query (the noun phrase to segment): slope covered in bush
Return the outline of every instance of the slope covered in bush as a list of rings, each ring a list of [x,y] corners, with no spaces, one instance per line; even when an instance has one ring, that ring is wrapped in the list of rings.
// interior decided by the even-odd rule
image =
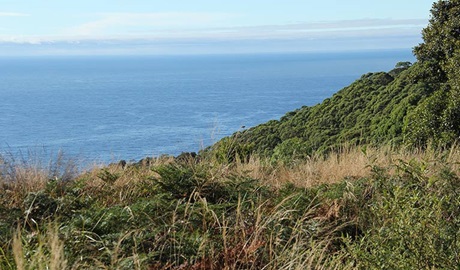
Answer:
[[[406,62],[398,63],[395,69],[388,72],[369,73],[316,106],[304,107],[288,113],[279,120],[274,120],[244,131],[236,133],[230,138],[225,138],[213,147],[215,155],[223,159],[231,159],[236,155],[243,158],[253,153],[281,161],[309,156],[314,152],[326,152],[345,144],[359,145],[368,144],[378,145],[385,144],[424,147],[428,144],[439,146],[449,146],[459,138],[460,130],[460,0],[434,2],[430,23],[423,31],[424,42],[413,49],[418,61],[413,65]]]

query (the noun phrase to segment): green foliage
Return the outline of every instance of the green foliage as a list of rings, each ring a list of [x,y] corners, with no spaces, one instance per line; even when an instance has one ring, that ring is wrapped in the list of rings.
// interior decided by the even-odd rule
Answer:
[[[447,162],[450,152],[428,161],[395,162],[388,169],[371,165],[374,174],[366,178],[348,177],[335,184],[325,184],[310,188],[299,188],[291,184],[275,188],[269,188],[259,181],[248,177],[246,173],[222,174],[222,170],[228,170],[228,166],[204,160],[194,162],[186,161],[169,162],[153,167],[157,176],[140,179],[120,188],[103,184],[93,189],[84,176],[80,179],[65,182],[51,181],[41,191],[27,194],[20,209],[0,204],[0,267],[15,270],[18,256],[24,258],[23,264],[35,269],[43,265],[66,265],[73,269],[273,269],[297,268],[303,269],[454,269],[460,262],[460,182],[457,164]],[[110,199],[127,191],[138,192],[137,198],[118,202]],[[16,247],[13,259],[12,240],[19,225],[21,254]],[[58,253],[60,260],[52,262]],[[300,141],[290,141],[294,146]]]
[[[302,160],[308,157],[311,152],[311,148],[308,147],[301,139],[297,138],[291,138],[293,139],[288,139],[279,144],[274,148],[272,157],[271,158],[273,162],[280,162],[284,164],[289,164],[299,160]]]
[[[432,86],[445,93],[438,93],[425,102],[420,105],[411,117],[411,121],[407,122],[414,122],[416,126],[408,125],[408,130],[414,128],[416,133],[420,133],[422,138],[416,143],[418,144],[431,139],[436,145],[445,146],[449,146],[459,138],[460,134],[460,110],[459,83],[460,37],[460,1],[456,0],[440,1],[433,4],[431,12],[432,15],[428,26],[422,31],[424,42],[415,48],[414,52],[418,59],[430,74]],[[412,143],[415,139],[412,134],[408,134],[409,140]],[[421,119],[415,119],[418,112],[422,115]],[[435,102],[434,98],[441,98],[443,99]],[[428,125],[422,128],[423,123]]]
[[[254,154],[284,163],[316,153],[327,153],[344,145],[359,145],[370,144],[375,145],[390,144],[394,146],[406,145],[412,147],[424,147],[429,143],[441,147],[449,147],[460,137],[460,0],[441,0],[433,4],[432,15],[429,25],[423,30],[424,42],[413,49],[418,61],[413,64],[409,62],[398,62],[393,70],[388,72],[367,73],[359,79],[316,106],[310,107],[303,107],[295,111],[289,112],[278,121],[274,120],[236,134],[217,143],[213,153],[223,162],[233,162],[235,156],[242,158]]]
[[[46,219],[50,219],[55,214],[58,207],[58,202],[54,199],[49,196],[49,194],[42,192],[38,192],[34,193],[29,193],[26,197],[23,203],[23,207],[25,216],[25,222],[29,224],[29,226],[34,227],[39,223]]]
[[[408,68],[412,65],[412,63],[408,61],[403,61],[405,62],[398,62],[395,66],[395,68],[407,69]]]
[[[420,62],[424,62],[429,64],[428,66],[430,73],[437,77],[439,81],[445,81],[448,61],[459,49],[460,29],[460,1],[456,0],[440,0],[434,3],[431,10],[431,16],[429,24],[422,32],[424,43],[420,44],[414,48],[414,52]]]
[[[119,177],[120,176],[114,173],[111,173],[108,169],[104,168],[98,173],[98,177],[103,181],[108,184],[113,184]]]
[[[429,177],[427,163],[413,162],[407,163],[401,162],[396,168],[400,171],[395,177],[387,174],[387,170],[377,170],[372,183],[374,187],[372,197],[361,210],[361,225],[364,235],[357,240],[349,241],[347,249],[351,252],[354,262],[358,269],[456,269],[460,263],[458,252],[460,248],[459,234],[460,226],[459,209],[453,206],[459,204],[460,181],[448,166],[434,175]]]
[[[286,164],[297,159],[302,159],[310,155],[314,152],[326,153],[343,145],[376,144],[381,144],[390,142],[395,145],[403,144],[404,134],[404,121],[408,113],[412,111],[421,100],[425,99],[428,92],[432,91],[426,83],[417,80],[419,72],[423,70],[417,63],[409,67],[400,67],[388,73],[383,72],[366,74],[354,83],[338,92],[322,103],[312,107],[305,107],[288,113],[278,121],[271,121],[236,134],[219,142],[224,145],[231,141],[234,148],[240,147],[251,153],[270,158],[274,161],[280,161]]]
[[[425,146],[429,141],[439,137],[438,134],[442,127],[442,115],[446,105],[445,101],[446,97],[446,92],[441,90],[436,92],[428,98],[421,102],[414,111],[412,111],[406,119],[405,132],[405,140],[412,145],[419,147]],[[435,140],[434,144],[437,144]]]
[[[238,160],[247,160],[251,152],[251,144],[246,144],[242,143],[238,137],[238,132],[232,137],[224,138],[212,146],[212,154],[214,159],[220,163],[231,163]]]
[[[161,192],[164,192],[174,199],[185,199],[193,201],[204,198],[209,202],[216,203],[220,203],[237,200],[243,191],[248,193],[256,181],[249,178],[233,177],[232,179],[213,178],[214,171],[210,164],[204,163],[192,164],[174,163],[156,167],[153,169],[161,177],[151,179],[159,186]]]
[[[72,165],[62,170],[57,164],[47,172],[1,159],[0,220],[0,268],[52,269],[67,265],[72,269],[457,269],[460,264],[460,181],[457,164],[448,162],[452,153],[444,153],[431,160],[396,161],[388,168],[369,165],[373,173],[367,178],[348,177],[337,183],[308,188],[299,188],[290,184],[278,188],[268,187],[239,170],[228,174],[230,168],[238,167],[238,161],[245,162],[254,153],[288,169],[314,153],[327,153],[343,146],[367,144],[396,146],[404,144],[420,148],[453,145],[460,135],[460,0],[442,0],[433,4],[431,23],[423,32],[424,43],[414,49],[418,63],[400,62],[389,72],[368,73],[320,104],[289,112],[278,121],[271,121],[223,139],[206,151],[197,159],[182,158],[155,166],[151,162],[133,165],[131,173],[145,166],[153,166],[154,176],[141,177],[136,174],[124,185],[118,181],[129,168],[119,171],[104,167],[97,175],[98,180],[89,184],[89,174],[74,180]],[[38,192],[27,191],[27,176],[36,176],[38,171],[46,179]],[[5,181],[18,181],[16,185]]]

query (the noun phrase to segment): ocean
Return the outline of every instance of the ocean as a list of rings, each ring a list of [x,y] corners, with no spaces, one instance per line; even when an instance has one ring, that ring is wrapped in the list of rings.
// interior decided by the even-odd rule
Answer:
[[[312,106],[331,96],[367,72],[390,71],[398,61],[415,61],[410,49],[405,50],[377,51],[368,52],[231,55],[157,56],[62,56],[6,57],[0,58],[0,152],[16,156],[36,148],[51,155],[60,152],[88,163],[110,163],[122,159],[135,161],[148,156],[175,155],[188,151],[197,151],[239,130],[260,124],[272,119],[278,119],[287,112],[305,105]]]

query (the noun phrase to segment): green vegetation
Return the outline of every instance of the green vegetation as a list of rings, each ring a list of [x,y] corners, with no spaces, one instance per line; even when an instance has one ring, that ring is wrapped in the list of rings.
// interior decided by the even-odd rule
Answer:
[[[388,72],[371,73],[364,75],[354,83],[338,92],[330,98],[313,107],[304,107],[288,113],[278,121],[272,121],[233,135],[233,140],[224,140],[214,145],[212,150],[216,156],[221,157],[228,153],[228,141],[238,141],[231,147],[242,158],[255,154],[275,161],[290,162],[294,159],[302,159],[314,153],[327,153],[344,145],[385,145],[419,147],[434,146],[444,148],[451,145],[460,137],[460,0],[434,2],[430,24],[423,31],[424,43],[415,47],[414,52],[418,60],[415,64],[404,62],[397,63],[395,69]]]
[[[414,49],[418,63],[399,62],[391,72],[368,73],[321,104],[287,113],[284,117],[225,138],[199,155],[185,154],[176,157],[148,158],[133,164],[123,162],[76,173],[75,164],[59,156],[50,164],[24,158],[17,160],[10,156],[0,156],[0,269],[440,269],[458,269],[460,261],[460,149],[456,143],[460,133],[460,0],[437,1],[433,6],[430,24],[423,32],[424,42]]]
[[[46,168],[23,169],[25,165],[6,162],[10,169],[2,173],[0,197],[0,269],[414,269],[455,269],[460,263],[460,209],[459,148],[453,148],[441,154],[431,150],[416,152],[369,149],[349,149],[333,157],[308,161],[287,167],[283,165],[269,166],[263,160],[250,163],[235,162],[230,166],[210,160],[153,159],[150,165],[130,164],[125,166],[113,165],[95,169],[65,181],[66,174],[54,175]],[[286,172],[298,173],[304,178],[294,182]],[[321,185],[309,180],[320,174]],[[23,176],[34,177],[35,182],[24,180]],[[328,180],[334,175],[338,176],[338,180]],[[306,170],[315,171],[309,176]],[[273,177],[282,183],[269,180]]]

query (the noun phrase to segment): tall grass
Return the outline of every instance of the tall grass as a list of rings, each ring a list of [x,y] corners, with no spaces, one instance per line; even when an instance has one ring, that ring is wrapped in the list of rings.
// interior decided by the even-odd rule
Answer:
[[[49,224],[46,225],[46,230],[43,232],[34,232],[37,241],[35,242],[30,241],[32,235],[22,235],[23,231],[19,228],[17,229],[13,238],[12,247],[17,270],[58,270],[67,269],[67,261],[64,254],[64,244],[59,238],[58,224]]]
[[[26,195],[31,192],[36,192],[44,189],[47,183],[51,180],[65,182],[74,180],[80,172],[79,168],[74,159],[65,157],[64,152],[59,152],[55,155],[47,153],[45,150],[36,149],[32,149],[24,153],[19,153],[15,154],[11,152],[0,155],[0,185],[4,192],[8,192],[8,197],[7,201],[2,201],[3,205],[7,204],[16,205],[20,204]],[[49,159],[45,159],[48,155]]]
[[[401,148],[395,149],[389,146],[375,147],[355,147],[344,147],[328,154],[327,156],[321,155],[313,155],[304,160],[298,161],[293,165],[286,165],[282,163],[277,164],[273,164],[257,157],[252,157],[246,162],[236,162],[232,172],[236,171],[241,174],[245,174],[276,187],[280,187],[286,184],[292,184],[299,187],[308,188],[323,184],[331,184],[339,182],[345,179],[356,179],[370,176],[372,172],[372,166],[377,166],[386,168],[393,171],[392,165],[399,161],[408,162],[412,160],[418,160],[435,161],[450,164],[456,172],[459,170],[460,152],[458,147],[454,146],[446,151],[440,151],[430,148],[424,150],[418,149],[407,149]]]

